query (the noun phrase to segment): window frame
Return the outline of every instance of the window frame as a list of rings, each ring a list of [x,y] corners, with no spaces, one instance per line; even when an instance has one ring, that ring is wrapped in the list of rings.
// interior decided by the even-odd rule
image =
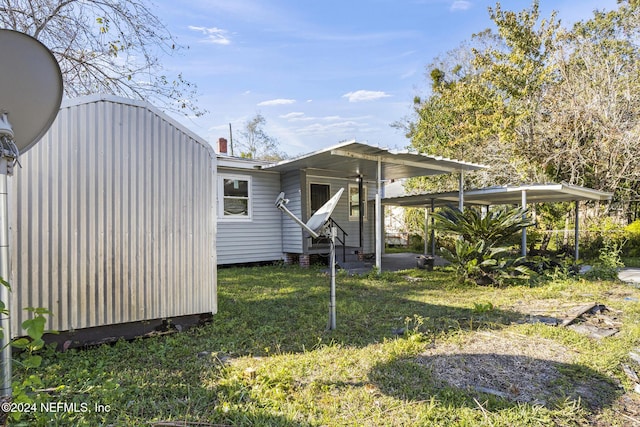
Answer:
[[[218,174],[218,220],[228,222],[245,222],[252,221],[253,217],[253,211],[252,207],[253,203],[252,186],[252,176],[248,175],[230,174]],[[225,180],[247,181],[247,215],[225,215],[224,207],[224,203],[227,198],[240,199],[245,200],[245,197],[233,196],[225,196],[224,187]]]
[[[359,188],[358,184],[348,184],[348,215],[349,221],[355,221],[359,220],[358,214],[352,216],[352,211],[351,192],[354,188],[357,194]],[[365,222],[368,218],[368,210],[367,206],[368,202],[367,196],[368,190],[366,185],[363,185],[363,200],[361,201],[361,205],[363,208],[363,219]]]

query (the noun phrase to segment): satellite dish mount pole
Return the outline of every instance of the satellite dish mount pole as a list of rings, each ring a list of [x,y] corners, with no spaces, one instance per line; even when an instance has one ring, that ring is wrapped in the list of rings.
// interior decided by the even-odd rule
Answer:
[[[275,202],[276,207],[288,216],[313,238],[317,238],[320,236],[328,237],[330,242],[330,292],[329,311],[328,330],[336,330],[336,294],[335,271],[336,262],[335,251],[335,242],[337,234],[337,228],[334,223],[330,221],[330,217],[340,198],[345,188],[342,188],[326,203],[305,223],[285,206],[290,201],[285,198],[284,192],[280,193]]]
[[[12,175],[14,166],[17,162],[19,153],[15,143],[13,131],[8,119],[7,111],[0,111],[0,278],[5,281],[0,286],[0,299],[5,305],[6,310],[10,309],[10,294],[8,283],[10,274],[9,267],[9,229],[8,206],[8,183],[7,176]],[[1,349],[0,354],[0,373],[2,377],[1,396],[11,396],[12,392],[11,387],[12,368],[11,363],[11,336],[10,317],[8,313],[0,313],[0,327],[3,333],[0,342]]]
[[[3,333],[0,342],[0,376],[0,391],[2,402],[10,401],[12,395],[11,384],[12,375],[11,332],[9,312],[11,306],[8,282],[10,278],[9,251],[8,186],[7,176],[12,175],[19,156],[26,152],[42,138],[57,116],[61,103],[63,91],[62,75],[58,62],[49,49],[36,39],[21,32],[0,28],[0,60],[2,67],[2,75],[0,81],[0,276],[4,282],[0,286],[0,300],[5,305],[0,316],[0,327]],[[5,414],[0,411],[0,419]]]
[[[328,330],[336,330],[336,283],[335,279],[336,273],[335,269],[336,263],[336,258],[335,243],[337,232],[337,227],[332,224],[329,228],[330,250],[330,292],[329,315]]]

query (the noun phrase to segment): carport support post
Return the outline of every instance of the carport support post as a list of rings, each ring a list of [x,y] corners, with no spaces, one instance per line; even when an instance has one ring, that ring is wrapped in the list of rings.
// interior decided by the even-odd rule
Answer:
[[[575,202],[575,236],[574,234],[575,240],[575,261],[577,262],[579,258],[579,202],[577,199]]]
[[[460,212],[464,212],[464,172],[461,168],[459,176],[459,210]]]
[[[375,266],[379,274],[381,272],[382,238],[382,215],[381,202],[382,182],[381,171],[382,173],[381,162],[381,158],[377,157],[377,176],[376,180],[377,184],[377,189],[375,203],[375,231],[376,253]]]
[[[426,255],[428,252],[428,244],[429,228],[428,224],[429,216],[428,208],[429,207],[425,206],[424,211],[424,222],[425,220],[424,229],[424,254]]]
[[[522,231],[521,252],[522,256],[526,257],[527,255],[527,232],[526,227],[522,227]],[[522,209],[525,210],[527,206],[527,195],[526,190],[522,190],[521,195],[522,195],[522,199],[521,203],[522,205]],[[526,214],[523,214],[523,221],[526,217]]]
[[[435,240],[435,219],[433,215],[435,207],[435,202],[433,198],[431,200],[431,255],[435,256],[436,243]]]

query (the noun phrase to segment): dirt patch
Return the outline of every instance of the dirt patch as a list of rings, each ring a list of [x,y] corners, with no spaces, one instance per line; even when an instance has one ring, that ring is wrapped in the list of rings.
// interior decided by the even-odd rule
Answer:
[[[611,404],[620,393],[618,387],[605,377],[580,365],[572,364],[578,354],[563,346],[550,340],[502,331],[503,332],[478,332],[464,338],[460,342],[437,345],[419,356],[417,361],[431,369],[434,378],[455,387],[475,392],[492,394],[512,401],[550,406],[556,402],[568,399],[579,400],[591,409],[599,409]]]

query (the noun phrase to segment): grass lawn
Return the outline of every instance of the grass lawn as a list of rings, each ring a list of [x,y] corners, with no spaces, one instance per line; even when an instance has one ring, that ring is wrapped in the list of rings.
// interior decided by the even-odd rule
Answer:
[[[22,417],[26,425],[100,425],[217,426],[222,425],[371,426],[438,425],[451,426],[632,425],[640,419],[640,395],[633,392],[633,383],[623,371],[623,364],[640,371],[628,355],[640,345],[640,290],[620,282],[560,278],[532,287],[493,288],[456,284],[452,272],[415,270],[360,277],[337,276],[337,331],[327,331],[329,278],[319,269],[291,267],[220,268],[218,282],[219,310],[211,324],[176,334],[63,353],[45,352],[42,373],[45,390],[34,396],[35,401],[85,404],[87,411],[36,412]],[[606,306],[621,332],[598,340],[567,328],[527,322],[535,315],[561,315],[577,305],[596,301]],[[16,375],[23,381],[25,373],[15,364]]]

